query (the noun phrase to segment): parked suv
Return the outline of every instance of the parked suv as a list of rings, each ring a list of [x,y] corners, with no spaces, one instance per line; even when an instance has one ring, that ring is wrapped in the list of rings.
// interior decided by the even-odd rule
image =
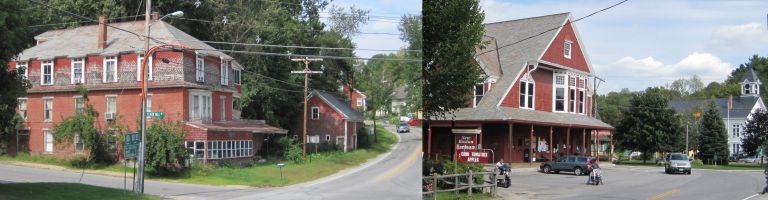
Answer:
[[[691,163],[687,155],[683,153],[672,153],[668,155],[667,156],[665,160],[665,173],[674,173],[681,172],[685,174],[691,174]]]
[[[558,173],[561,171],[565,171],[574,172],[575,175],[579,175],[590,174],[589,169],[587,166],[587,161],[593,159],[592,157],[582,156],[565,156],[558,159],[541,163],[540,168],[542,172],[547,173],[551,172]]]

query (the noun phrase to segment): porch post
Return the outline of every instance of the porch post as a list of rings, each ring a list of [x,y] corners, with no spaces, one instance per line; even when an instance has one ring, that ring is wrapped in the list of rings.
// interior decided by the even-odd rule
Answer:
[[[534,146],[533,143],[534,143],[533,139],[533,135],[534,131],[533,124],[531,124],[530,129],[530,133],[529,156],[529,166],[532,166],[532,161],[534,156],[533,147]]]
[[[483,144],[483,139],[482,124],[477,128],[481,131],[479,131],[478,142],[479,140],[478,145],[479,143],[481,147],[484,148],[485,148]]]
[[[549,148],[550,160],[553,160],[553,128],[554,127],[550,126],[550,135]]]
[[[586,151],[586,129],[581,129],[583,130],[582,135],[582,146],[581,151],[583,151],[579,154],[584,155],[588,155]]]
[[[565,148],[566,148],[566,154],[570,155],[571,154],[572,154],[571,150],[572,146],[571,148],[572,143],[570,139],[570,132],[571,128],[569,126],[567,129],[567,136]]]
[[[432,140],[431,142],[432,136],[432,132],[431,125],[429,124],[427,124],[428,131],[427,150],[427,157],[428,159],[431,158],[431,148]]]
[[[507,153],[509,153],[509,161],[511,164],[514,158],[514,149],[513,130],[513,123],[510,122],[508,125],[509,126],[508,139],[508,143],[507,147],[508,147]]]
[[[612,160],[613,158],[614,150],[613,141],[613,137],[612,133],[614,132],[610,131],[609,132],[610,147],[611,145],[610,155],[609,153],[610,157],[609,160]]]

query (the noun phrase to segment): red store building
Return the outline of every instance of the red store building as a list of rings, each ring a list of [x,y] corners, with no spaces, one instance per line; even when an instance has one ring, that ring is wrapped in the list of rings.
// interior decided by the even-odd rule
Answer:
[[[594,72],[576,28],[571,22],[570,12],[551,15],[485,24],[485,34],[484,39],[489,45],[483,49],[478,48],[475,61],[482,68],[484,81],[476,85],[473,91],[471,101],[467,103],[467,107],[445,117],[432,120],[426,133],[424,151],[430,159],[457,159],[469,162],[493,162],[502,159],[506,162],[529,162],[551,160],[563,155],[578,154],[596,156],[599,151],[601,156],[607,156],[612,150],[611,133],[613,127],[593,117]],[[487,152],[487,161],[463,157],[470,154],[456,154],[466,150]],[[535,37],[527,38],[542,32],[544,33]],[[495,46],[515,43],[508,46]],[[555,31],[546,31],[555,27]]]
[[[11,149],[36,154],[67,155],[81,153],[84,147],[76,136],[74,145],[56,144],[53,140],[54,126],[84,107],[85,102],[77,89],[82,86],[87,89],[89,102],[99,115],[94,125],[105,134],[117,136],[122,133],[114,129],[113,124],[123,125],[131,132],[136,132],[139,128],[141,102],[140,93],[140,64],[145,58],[142,38],[125,31],[144,33],[144,21],[109,23],[121,30],[106,25],[105,17],[100,17],[100,23],[76,28],[48,31],[35,37],[37,45],[25,50],[9,65],[9,69],[26,68],[25,75],[33,86],[28,92],[28,97],[20,98],[19,111],[25,119],[24,127],[17,136],[19,142]],[[258,153],[265,134],[286,134],[286,130],[271,126],[260,120],[241,120],[236,106],[240,97],[242,67],[232,57],[217,50],[167,23],[157,20],[158,13],[154,13],[151,25],[151,47],[161,43],[179,44],[201,50],[189,50],[179,51],[163,50],[149,57],[147,107],[147,112],[163,112],[166,120],[183,122],[186,135],[184,146],[199,159],[206,161],[221,159],[249,159]],[[115,153],[122,154],[118,144],[122,141],[116,141]],[[160,118],[149,118],[148,124]]]

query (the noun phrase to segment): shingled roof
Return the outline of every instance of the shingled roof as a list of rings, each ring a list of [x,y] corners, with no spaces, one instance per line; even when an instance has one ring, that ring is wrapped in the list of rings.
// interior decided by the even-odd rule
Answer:
[[[751,113],[753,108],[760,98],[755,96],[740,96],[738,97],[733,97],[733,108],[728,113],[728,98],[709,99],[703,100],[680,100],[670,101],[669,107],[679,112],[690,112],[695,110],[698,108],[705,111],[708,107],[708,103],[714,101],[722,118],[730,117],[733,118],[745,118]]]
[[[42,60],[51,59],[58,57],[83,57],[87,55],[100,55],[109,56],[129,52],[144,52],[144,46],[143,38],[128,32],[107,26],[107,34],[106,47],[103,49],[99,49],[97,43],[98,25],[88,25],[75,28],[67,29],[53,30],[45,32],[35,37],[38,40],[44,40],[44,42],[28,49],[19,54],[17,60],[24,61],[34,58]],[[150,30],[150,36],[155,39],[150,41],[150,47],[161,43],[159,42],[184,45],[199,49],[212,49],[210,50],[199,50],[198,52],[205,54],[222,57],[226,59],[231,59],[233,58],[219,51],[212,51],[214,48],[171,25],[163,21],[153,21]],[[144,21],[134,21],[130,22],[109,23],[109,25],[139,34],[144,34]]]
[[[337,111],[346,119],[350,121],[363,121],[364,119],[363,115],[355,110],[342,100],[335,95],[324,91],[313,90],[309,95],[308,98],[315,96],[319,97],[327,103],[333,108]]]
[[[747,81],[748,82],[759,82],[759,79],[756,73],[753,69],[752,67],[749,67],[745,74],[742,77],[740,81],[741,82]]]

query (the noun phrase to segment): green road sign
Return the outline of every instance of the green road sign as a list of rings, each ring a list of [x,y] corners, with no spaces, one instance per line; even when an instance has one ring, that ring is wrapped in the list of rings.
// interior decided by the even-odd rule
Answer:
[[[139,135],[138,133],[131,133],[125,135],[125,139],[123,148],[124,150],[124,156],[126,159],[133,158],[137,157],[138,153],[140,140]]]
[[[162,118],[164,117],[164,113],[162,112],[146,112],[146,116],[149,117],[158,117]]]

